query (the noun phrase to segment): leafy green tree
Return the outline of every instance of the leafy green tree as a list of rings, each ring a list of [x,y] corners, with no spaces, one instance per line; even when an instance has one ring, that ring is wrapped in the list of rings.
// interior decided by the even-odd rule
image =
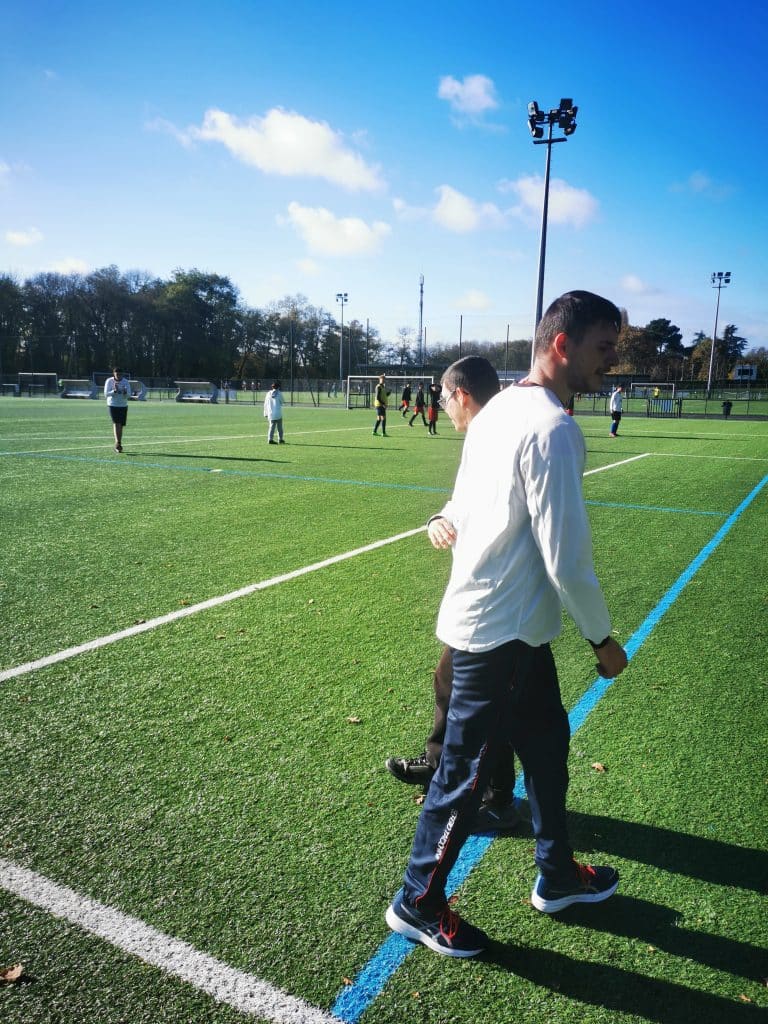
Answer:
[[[18,372],[25,318],[23,290],[15,278],[9,275],[0,275],[0,378],[4,374],[12,374]]]

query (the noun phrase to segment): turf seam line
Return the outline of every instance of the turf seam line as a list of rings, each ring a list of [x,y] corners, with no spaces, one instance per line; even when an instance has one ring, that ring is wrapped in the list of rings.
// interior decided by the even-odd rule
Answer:
[[[426,531],[426,524],[416,528],[331,557],[272,578],[243,587],[230,593],[211,598],[197,604],[184,607],[116,632],[60,651],[0,672],[0,683],[93,651],[119,641],[151,630],[181,619],[269,588],[278,584],[296,579],[310,573],[342,562],[352,558],[381,548]]]
[[[198,950],[189,944],[165,934],[144,922],[4,859],[0,859],[0,886],[8,892],[58,918],[73,924],[147,963],[209,995],[218,1003],[226,1004],[243,1013],[264,1018],[276,1024],[335,1024],[339,1020],[330,1013]]]
[[[391,933],[356,976],[351,986],[346,987],[340,992],[331,1008],[331,1012],[347,1024],[355,1024],[381,992],[391,977],[410,953],[420,947],[396,933]],[[628,660],[632,659],[648,638],[658,623],[675,602],[683,590],[720,544],[744,512],[768,483],[768,474],[753,489],[729,516],[726,521],[666,592],[625,645]],[[475,868],[493,841],[489,835],[472,835],[465,844],[447,880],[446,895],[450,897]],[[579,729],[612,685],[615,680],[598,677],[568,715],[572,735]],[[519,776],[513,793],[520,799],[525,795],[523,778]]]

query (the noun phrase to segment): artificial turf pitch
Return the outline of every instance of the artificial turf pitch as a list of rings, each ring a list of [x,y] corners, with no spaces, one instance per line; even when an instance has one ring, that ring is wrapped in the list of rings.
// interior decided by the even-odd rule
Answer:
[[[0,860],[73,891],[286,993],[327,1014],[389,936],[382,913],[399,884],[419,808],[414,790],[398,785],[382,767],[386,755],[418,753],[431,721],[431,671],[440,648],[432,627],[451,556],[435,551],[418,529],[448,496],[462,444],[444,416],[436,438],[390,413],[389,438],[371,437],[373,417],[365,411],[286,409],[286,446],[268,447],[259,408],[132,404],[121,457],[113,453],[102,403],[4,398],[0,403]],[[459,909],[495,939],[489,956],[456,964],[417,948],[362,1007],[363,1024],[735,1021],[756,1019],[768,1009],[766,938],[766,631],[768,423],[624,418],[618,441],[609,440],[606,419],[579,416],[589,453],[584,489],[593,528],[596,562],[620,641],[627,642],[701,553],[701,564],[644,637],[630,664],[572,738],[569,803],[574,844],[581,859],[616,864],[623,878],[617,895],[600,907],[574,908],[551,919],[531,909],[532,841],[525,833],[495,840],[458,892]],[[0,882],[0,971],[21,962],[21,979],[0,985],[0,1019],[5,1024],[236,1021],[255,1017],[11,891]],[[569,622],[555,645],[565,706],[573,709],[595,680],[594,659]],[[264,581],[270,586],[49,665],[10,675],[19,667]],[[752,492],[754,496],[712,551],[708,545]],[[334,558],[398,536],[388,544],[339,561]]]

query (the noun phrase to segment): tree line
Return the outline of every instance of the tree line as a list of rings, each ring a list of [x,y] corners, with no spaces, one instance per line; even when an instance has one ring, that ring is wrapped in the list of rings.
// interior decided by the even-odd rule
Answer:
[[[262,309],[248,307],[229,277],[193,269],[175,271],[167,281],[136,271],[122,272],[114,265],[84,275],[45,272],[20,282],[10,275],[0,275],[0,377],[25,372],[52,372],[63,378],[83,379],[121,365],[134,377],[156,380],[185,378],[213,380],[285,378],[338,379],[341,336],[340,326],[330,311],[311,305],[303,295],[289,296]],[[405,374],[438,370],[462,355],[482,353],[500,370],[525,370],[530,364],[531,339],[498,342],[479,340],[431,345],[424,366],[411,327],[398,328],[396,341],[385,342],[376,328],[353,319],[344,325],[343,372],[370,374],[382,369]],[[619,340],[620,363],[615,372],[646,376],[653,380],[707,380],[712,340],[701,331],[687,347],[678,328],[667,319],[657,319],[642,327],[623,324]],[[725,378],[743,357],[747,342],[728,324],[716,346],[714,378]],[[768,349],[751,351],[749,361],[758,363],[760,377],[768,377]]]

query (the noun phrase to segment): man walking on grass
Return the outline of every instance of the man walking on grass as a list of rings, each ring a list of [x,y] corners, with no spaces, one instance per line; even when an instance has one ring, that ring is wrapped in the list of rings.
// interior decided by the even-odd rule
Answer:
[[[608,370],[615,365],[620,313],[613,303],[589,292],[577,291],[561,296],[548,309],[536,331],[533,367],[527,379],[495,396],[470,423],[452,499],[456,532],[451,575],[438,615],[437,636],[453,650],[453,686],[441,759],[421,812],[403,885],[385,914],[391,929],[444,955],[467,958],[483,952],[490,940],[480,929],[463,920],[447,903],[446,880],[472,827],[499,748],[510,741],[522,763],[536,842],[535,859],[539,872],[530,898],[535,909],[551,914],[577,902],[600,902],[616,892],[619,874],[612,868],[576,864],[567,833],[566,804],[569,727],[549,642],[560,633],[563,605],[597,655],[602,675],[613,678],[627,666],[626,651],[612,638],[610,617],[593,568],[590,530],[581,493],[585,454],[583,434],[564,408],[571,393],[598,391]]]
[[[440,404],[458,432],[465,432],[472,420],[492,397],[499,393],[499,378],[489,360],[472,354],[451,364],[442,376]],[[432,730],[426,741],[424,752],[414,757],[389,757],[385,763],[387,770],[402,783],[428,786],[441,758],[453,679],[452,650],[445,645],[433,676],[434,702],[434,718]],[[489,779],[472,831],[510,831],[518,826],[522,820],[515,806],[513,795],[515,783],[514,753],[508,742],[500,747],[498,759]],[[448,502],[440,512],[429,519],[427,529],[430,541],[436,549],[451,548],[456,536],[453,520],[452,503]]]

